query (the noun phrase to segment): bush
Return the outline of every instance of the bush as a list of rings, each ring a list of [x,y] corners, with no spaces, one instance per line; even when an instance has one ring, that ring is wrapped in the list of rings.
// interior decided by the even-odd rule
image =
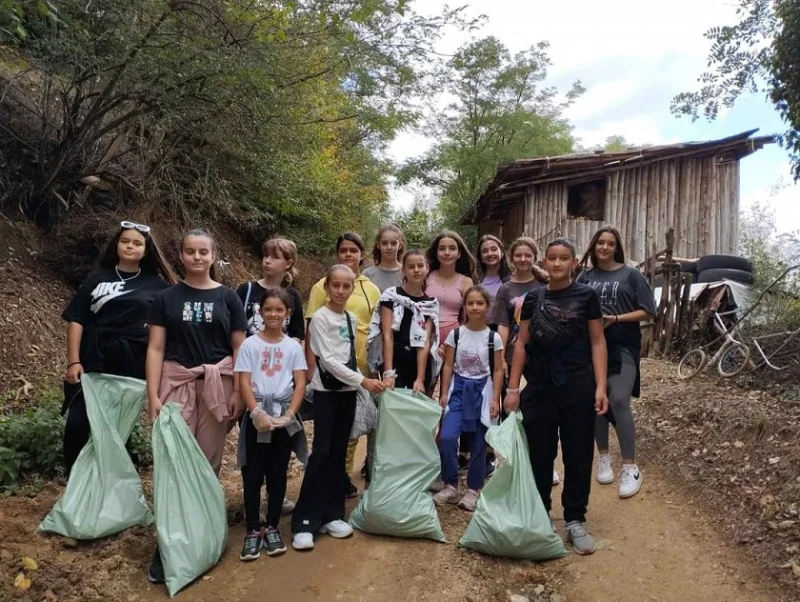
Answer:
[[[21,485],[27,481],[39,481],[64,475],[63,445],[64,419],[60,413],[63,398],[60,390],[55,388],[43,388],[37,396],[28,402],[28,407],[23,409],[16,404],[0,415],[0,491],[12,495],[18,493]],[[135,427],[126,446],[135,465],[140,467],[152,465],[149,430],[141,421]]]

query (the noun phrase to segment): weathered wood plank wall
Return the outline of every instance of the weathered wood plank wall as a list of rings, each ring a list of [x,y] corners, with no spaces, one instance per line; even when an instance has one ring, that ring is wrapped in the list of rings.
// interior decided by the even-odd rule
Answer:
[[[734,160],[720,164],[715,156],[676,158],[638,167],[620,168],[608,174],[604,221],[569,218],[567,214],[568,182],[562,181],[544,183],[534,186],[524,205],[520,203],[504,219],[501,238],[508,244],[518,235],[532,236],[541,246],[556,236],[568,236],[574,240],[580,252],[587,247],[595,230],[605,223],[615,224],[620,230],[629,260],[643,262],[653,245],[660,248],[669,229],[675,228],[675,256],[690,258],[713,253],[736,253],[739,241],[739,162]],[[481,225],[480,231],[497,233],[500,228]]]

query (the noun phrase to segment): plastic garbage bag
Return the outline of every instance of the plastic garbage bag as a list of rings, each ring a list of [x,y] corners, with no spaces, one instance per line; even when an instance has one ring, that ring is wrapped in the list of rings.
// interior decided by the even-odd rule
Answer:
[[[39,532],[50,532],[80,540],[91,540],[106,537],[136,525],[148,525],[153,520],[144,497],[141,482],[125,446],[144,404],[145,396],[145,382],[137,379],[104,374],[86,373],[81,377],[81,382],[91,434],[89,440],[80,453],[72,469],[65,491],[39,527]]]
[[[166,584],[170,597],[203,574],[218,562],[227,545],[228,529],[224,492],[210,464],[181,416],[180,405],[168,403],[163,406],[153,427],[154,491],[155,516],[158,544],[164,570]]]
[[[544,560],[564,557],[567,552],[560,536],[553,531],[549,517],[536,488],[531,469],[527,444],[520,413],[514,411],[501,425],[490,427],[486,439],[500,460],[495,472],[482,491],[476,510],[459,544],[487,555],[530,560]]]
[[[374,400],[369,392],[364,387],[360,387],[357,391],[357,400],[356,411],[350,435],[350,439],[356,439],[371,432],[375,428],[378,418],[378,411]]]
[[[409,538],[425,538],[443,542],[445,540],[429,488],[440,472],[440,457],[435,441],[435,433],[441,414],[441,406],[431,399],[404,388],[382,392],[379,401],[379,414],[371,482],[350,518],[350,524],[357,529],[370,533]]]

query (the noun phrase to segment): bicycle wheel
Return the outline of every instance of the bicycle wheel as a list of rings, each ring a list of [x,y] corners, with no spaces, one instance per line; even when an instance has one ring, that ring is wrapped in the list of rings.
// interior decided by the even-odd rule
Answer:
[[[705,366],[707,359],[707,355],[703,349],[699,348],[690,351],[682,358],[678,366],[678,375],[680,379],[687,380],[692,378],[702,371]]]
[[[718,373],[723,377],[728,378],[735,376],[744,370],[749,364],[751,353],[750,347],[742,343],[735,343],[728,348],[722,355],[717,364]]]

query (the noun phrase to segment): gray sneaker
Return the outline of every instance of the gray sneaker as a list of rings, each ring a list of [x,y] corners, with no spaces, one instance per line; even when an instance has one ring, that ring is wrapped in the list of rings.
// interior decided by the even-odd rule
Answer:
[[[566,524],[567,540],[572,543],[574,551],[581,555],[590,555],[594,553],[596,549],[595,543],[591,535],[587,533],[584,522],[578,521],[571,521]]]

